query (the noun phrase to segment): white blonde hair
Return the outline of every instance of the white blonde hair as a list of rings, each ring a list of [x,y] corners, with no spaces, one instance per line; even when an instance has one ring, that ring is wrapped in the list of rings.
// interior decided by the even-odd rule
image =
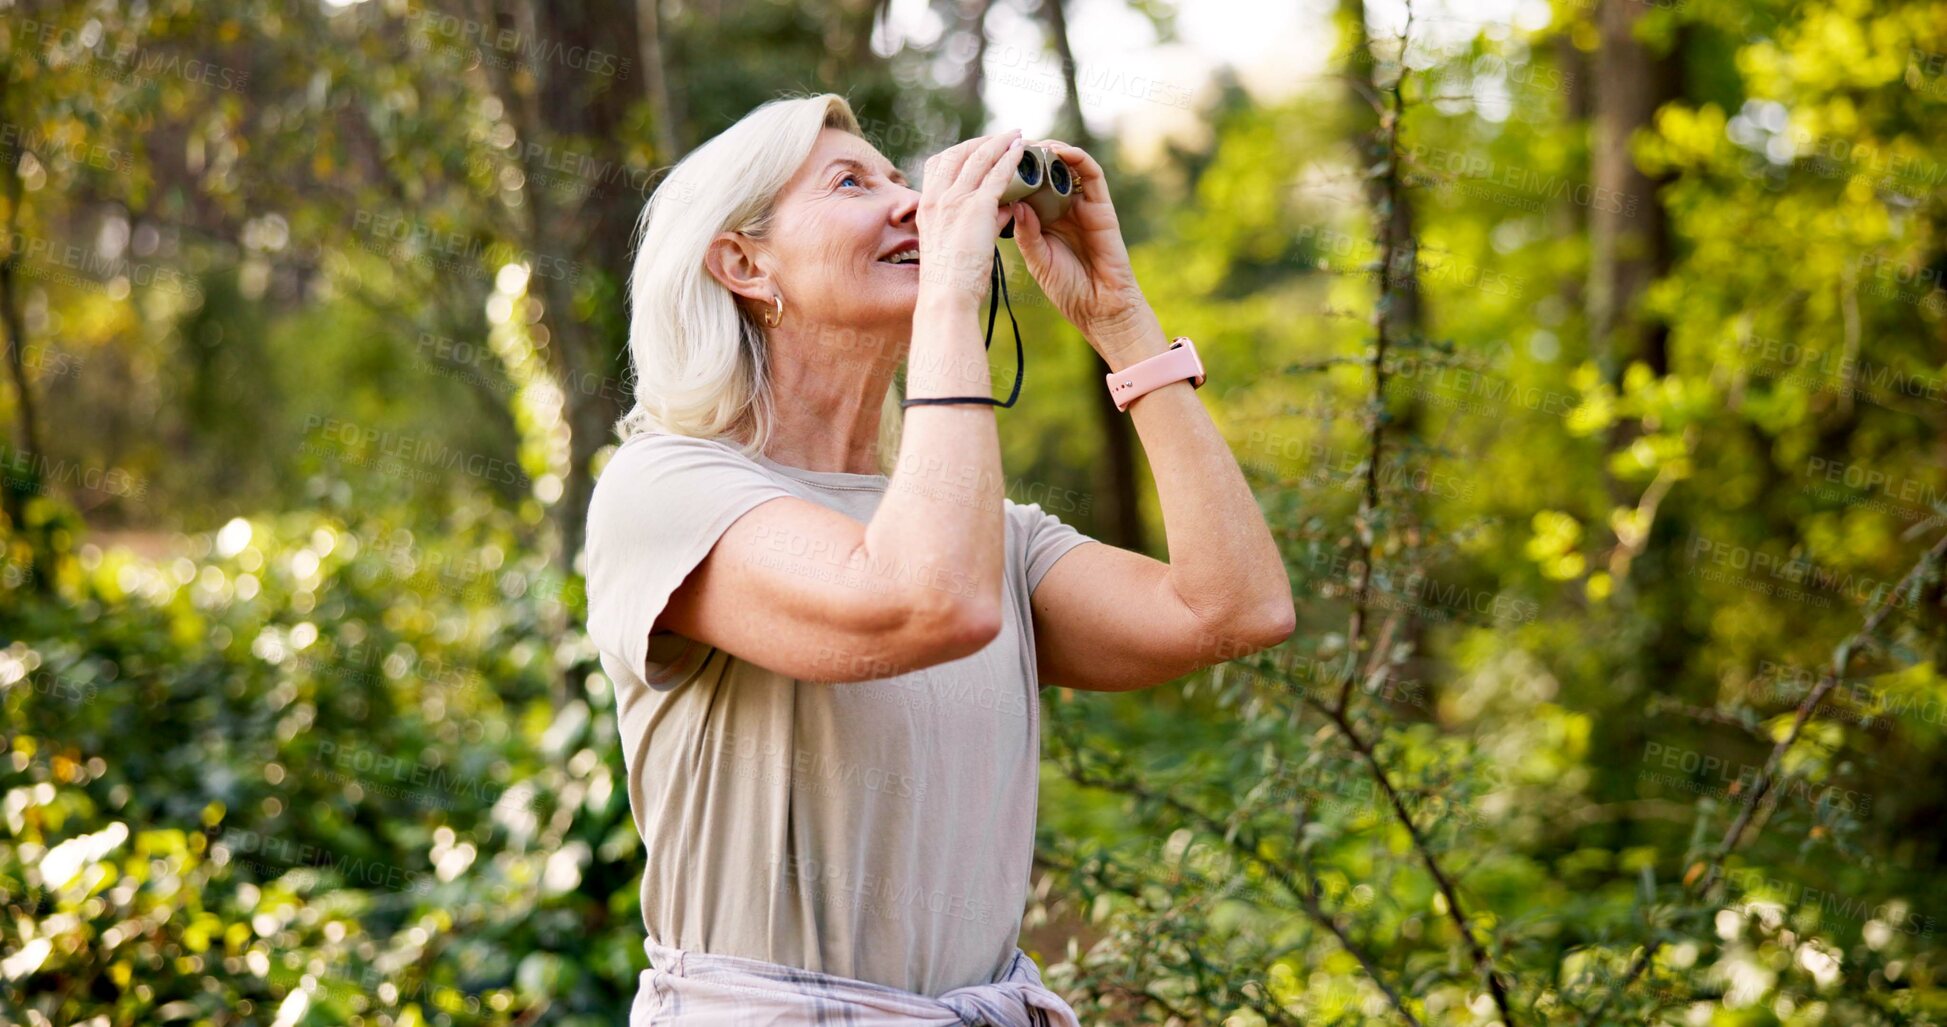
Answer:
[[[836,128],[864,137],[847,99],[835,93],[782,97],[766,102],[683,158],[667,174],[645,204],[637,225],[637,250],[630,278],[630,347],[635,405],[614,427],[623,440],[646,431],[716,439],[737,445],[747,457],[761,453],[773,430],[775,401],[768,369],[767,340],[760,322],[704,265],[710,242],[724,230],[761,238],[770,230],[777,196],[813,150],[823,129]],[[881,469],[890,474],[901,418],[896,395],[888,389],[879,440]]]

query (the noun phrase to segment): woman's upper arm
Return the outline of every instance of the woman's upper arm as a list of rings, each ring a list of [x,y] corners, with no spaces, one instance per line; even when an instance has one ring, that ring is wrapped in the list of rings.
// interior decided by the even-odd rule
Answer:
[[[886,677],[968,655],[991,641],[991,632],[963,616],[966,607],[952,591],[933,587],[909,568],[876,560],[865,550],[865,524],[838,512],[791,495],[763,502],[736,519],[671,596],[654,629],[672,631],[786,675],[804,680],[843,682]]]
[[[587,514],[586,572],[589,637],[600,650],[614,655],[648,681],[660,672],[649,661],[649,634],[669,631],[795,678],[832,681],[868,680],[978,651],[986,626],[970,615],[965,597],[936,587],[910,567],[871,560],[865,552],[865,524],[800,497],[730,446],[713,440],[658,434],[626,442],[610,459],[597,481]]]
[[[1044,683],[1085,690],[1116,691],[1144,688],[1170,681],[1201,668],[1244,656],[1283,641],[1240,626],[1206,624],[1187,606],[1169,582],[1169,565],[1148,556],[1105,544],[1080,546],[1059,560],[1045,574],[1031,596],[1039,676]]]

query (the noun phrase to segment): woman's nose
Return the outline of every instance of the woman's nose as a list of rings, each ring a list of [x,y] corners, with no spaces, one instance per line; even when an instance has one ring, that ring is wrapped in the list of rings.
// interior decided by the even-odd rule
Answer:
[[[921,197],[921,193],[908,187],[898,186],[898,197],[892,210],[891,220],[895,224],[910,224],[915,220],[918,201]]]

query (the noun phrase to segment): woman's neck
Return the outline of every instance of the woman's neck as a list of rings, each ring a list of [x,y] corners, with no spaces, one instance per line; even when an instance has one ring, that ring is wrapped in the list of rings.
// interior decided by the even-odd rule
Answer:
[[[770,369],[773,416],[772,430],[763,455],[779,464],[811,471],[880,474],[879,432],[884,399],[891,386],[893,361],[884,354],[900,352],[875,345],[855,345],[842,352],[800,344],[804,341],[774,337]],[[795,360],[782,354],[805,354]]]

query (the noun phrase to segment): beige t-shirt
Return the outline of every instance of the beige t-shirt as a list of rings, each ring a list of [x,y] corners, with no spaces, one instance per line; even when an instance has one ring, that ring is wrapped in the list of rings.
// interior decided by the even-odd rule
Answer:
[[[933,995],[994,979],[1015,949],[1030,880],[1039,765],[1039,696],[1029,595],[1059,557],[1090,539],[1039,508],[1004,500],[1006,561],[1001,634],[977,654],[919,671],[842,685],[799,681],[671,633],[648,634],[668,599],[736,518],[769,499],[792,494],[867,522],[889,483],[884,475],[809,471],[742,456],[728,443],[644,433],[618,447],[596,485],[587,519],[588,631],[615,686],[632,813],[647,850],[641,905],[649,937],[674,948],[759,959]],[[781,537],[764,542],[792,566],[803,566],[802,544]]]

